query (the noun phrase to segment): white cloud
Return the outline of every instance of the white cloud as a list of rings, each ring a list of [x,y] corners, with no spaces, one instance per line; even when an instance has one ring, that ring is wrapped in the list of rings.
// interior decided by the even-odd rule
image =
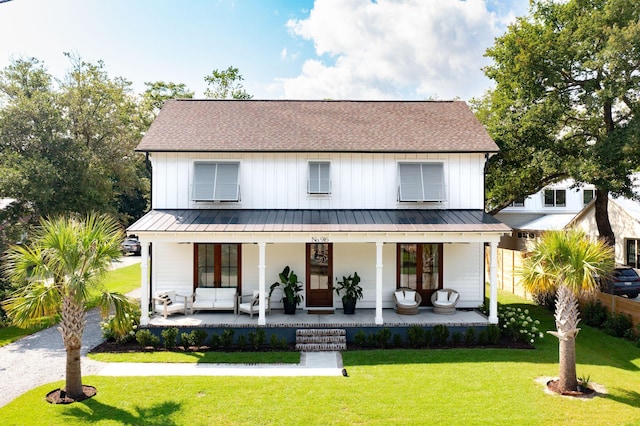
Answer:
[[[292,34],[313,42],[317,57],[304,61],[301,74],[296,77],[278,80],[286,99],[423,99],[431,97],[446,99],[457,97],[464,99],[480,95],[490,84],[480,69],[489,62],[483,55],[486,49],[493,44],[494,38],[503,32],[506,16],[499,16],[489,11],[484,0],[377,0],[317,0],[307,19],[291,20],[286,24]]]

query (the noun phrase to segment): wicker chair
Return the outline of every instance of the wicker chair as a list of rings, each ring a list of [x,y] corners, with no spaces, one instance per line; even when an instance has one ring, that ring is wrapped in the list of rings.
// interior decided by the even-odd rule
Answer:
[[[455,314],[456,310],[455,306],[456,306],[459,300],[459,294],[457,291],[450,289],[440,289],[432,294],[431,299],[433,306],[433,312],[436,314]]]
[[[418,314],[420,305],[422,301],[422,297],[416,290],[404,287],[400,287],[393,293],[395,305],[395,309],[398,314],[407,315],[413,315]]]

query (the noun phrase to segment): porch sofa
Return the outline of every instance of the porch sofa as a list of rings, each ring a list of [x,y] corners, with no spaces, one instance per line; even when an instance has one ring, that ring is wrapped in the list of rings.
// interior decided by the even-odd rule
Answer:
[[[230,310],[237,314],[237,299],[236,288],[197,288],[191,298],[191,311],[214,310]]]

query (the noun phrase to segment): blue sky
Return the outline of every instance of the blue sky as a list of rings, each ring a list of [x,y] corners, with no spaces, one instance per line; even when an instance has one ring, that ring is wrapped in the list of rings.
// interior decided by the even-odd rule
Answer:
[[[6,67],[14,57],[35,57],[43,61],[54,76],[61,78],[70,65],[62,52],[73,52],[90,61],[104,60],[111,77],[121,76],[132,82],[136,93],[144,91],[144,82],[161,80],[184,83],[201,98],[206,87],[203,78],[214,69],[239,68],[247,91],[257,99],[451,99],[456,97],[466,100],[482,94],[490,85],[480,68],[488,63],[483,53],[514,19],[527,13],[530,0],[194,0],[14,0],[0,4],[0,68]]]

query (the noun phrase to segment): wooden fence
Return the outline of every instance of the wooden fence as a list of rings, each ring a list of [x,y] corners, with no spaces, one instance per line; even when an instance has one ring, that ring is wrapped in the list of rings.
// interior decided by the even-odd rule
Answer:
[[[497,248],[497,284],[499,289],[506,291],[524,298],[531,299],[530,294],[524,289],[520,283],[520,279],[517,274],[517,270],[521,266],[522,258],[522,252],[513,250]],[[602,304],[608,308],[611,313],[622,313],[631,316],[634,328],[640,323],[640,302],[623,297],[613,295],[604,293],[598,293],[597,298]],[[488,246],[485,252],[487,282],[490,275],[490,252]]]
[[[499,289],[506,291],[524,298],[531,299],[530,294],[524,289],[520,283],[520,279],[516,272],[521,265],[522,261],[522,251],[497,248],[497,285]],[[485,251],[485,264],[487,281],[489,280],[490,274],[490,249],[488,246]]]

